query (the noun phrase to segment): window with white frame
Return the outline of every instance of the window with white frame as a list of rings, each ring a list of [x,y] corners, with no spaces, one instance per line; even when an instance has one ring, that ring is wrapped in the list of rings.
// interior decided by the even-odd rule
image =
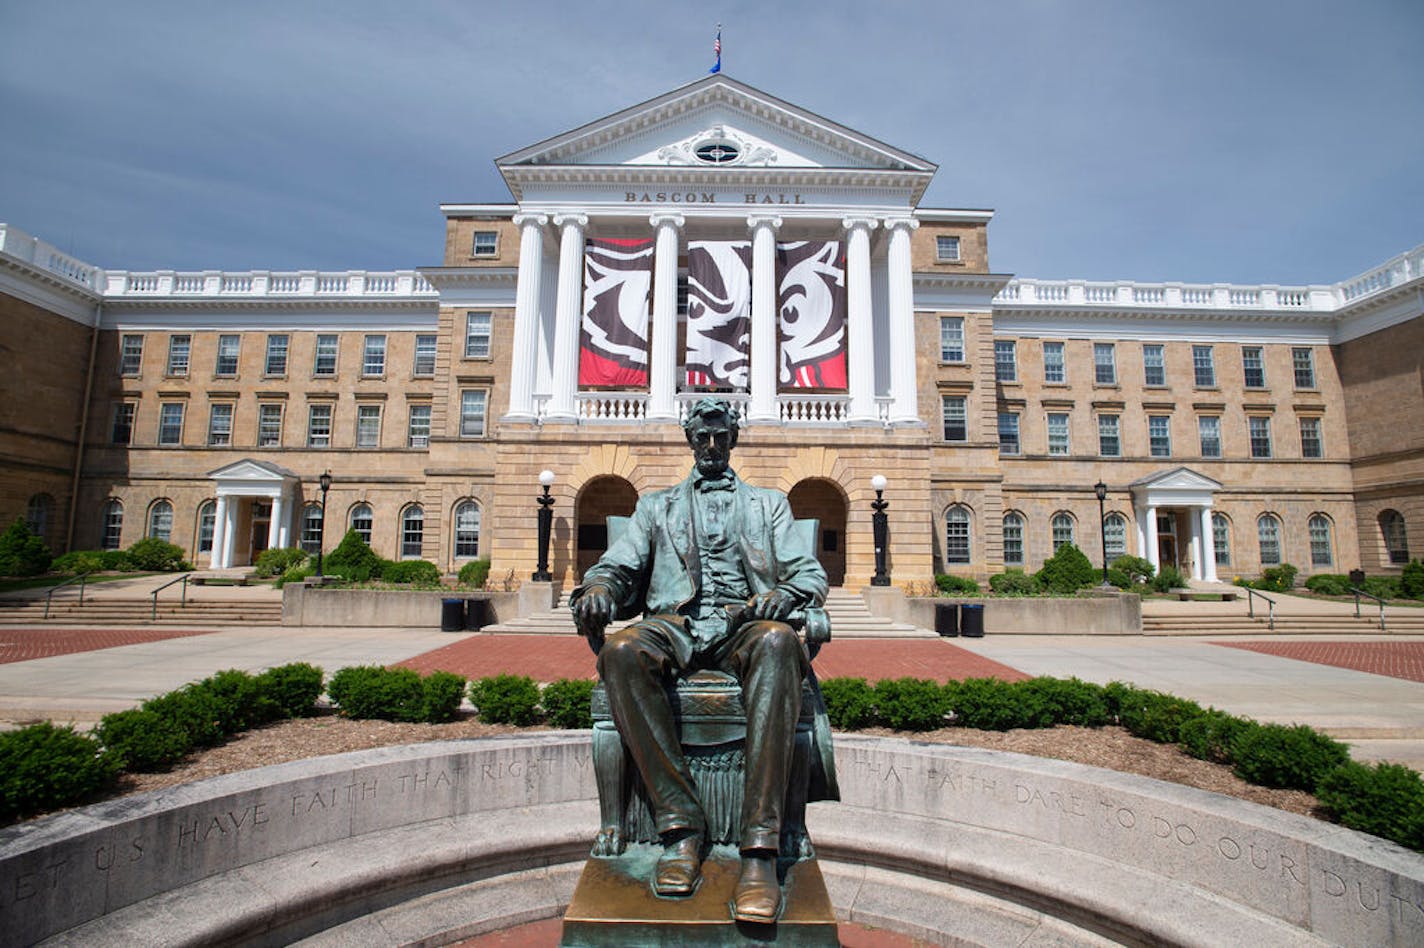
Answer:
[[[211,553],[213,548],[216,518],[216,503],[210,500],[202,503],[199,508],[198,515],[198,534],[197,547],[199,553]]]
[[[494,231],[474,231],[472,240],[471,256],[476,257],[493,257],[497,255],[498,245],[498,233]]]
[[[1017,380],[1016,345],[1015,340],[995,340],[994,344],[995,362],[995,376],[997,382],[1013,382]]]
[[[490,344],[492,328],[492,314],[488,312],[470,312],[466,314],[465,358],[473,358],[484,359],[490,357]]]
[[[408,436],[408,446],[414,448],[427,448],[429,444],[431,423],[431,405],[423,403],[409,405]]]
[[[53,497],[47,493],[39,493],[30,497],[27,504],[25,520],[27,527],[34,536],[47,540],[49,527],[54,505]]]
[[[483,390],[463,390],[461,396],[460,435],[467,438],[476,438],[485,436],[485,428],[487,393]]]
[[[1264,366],[1263,349],[1259,346],[1246,346],[1241,349],[1242,354],[1244,385],[1248,388],[1258,389],[1266,386]]]
[[[1307,524],[1312,566],[1316,567],[1329,566],[1333,565],[1333,548],[1331,534],[1331,525],[1329,519],[1323,515],[1316,513],[1309,518]]]
[[[937,260],[943,262],[960,262],[960,237],[948,235],[938,235],[936,239]]]
[[[214,369],[215,376],[222,377],[231,377],[237,375],[239,366],[240,344],[240,336],[236,334],[221,334],[218,339]]]
[[[1379,516],[1379,522],[1388,560],[1391,565],[1407,565],[1410,561],[1405,518],[1398,510],[1386,509]]]
[[[1003,515],[1003,536],[1004,562],[1006,566],[1021,566],[1024,562],[1024,517],[1014,511]]]
[[[172,446],[181,444],[185,404],[181,402],[162,402],[160,406],[160,420],[158,440],[159,445]]]
[[[1171,457],[1170,416],[1160,415],[1153,415],[1148,417],[1149,450],[1152,457],[1164,458]]]
[[[368,546],[371,542],[373,519],[373,512],[369,505],[362,503],[351,508],[349,519],[349,529],[356,532]]]
[[[1109,562],[1116,558],[1126,555],[1127,549],[1126,543],[1127,529],[1126,519],[1119,513],[1110,513],[1105,517],[1103,527],[1104,531],[1105,553]]]
[[[1051,524],[1052,546],[1053,552],[1056,553],[1062,545],[1075,543],[1075,522],[1072,516],[1066,512],[1059,512],[1052,517]]]
[[[954,505],[946,512],[946,535],[945,558],[946,564],[968,564],[970,560],[970,515],[968,509],[961,505]]]
[[[143,336],[139,334],[124,334],[121,340],[120,363],[120,374],[124,376],[138,376],[141,371]]]
[[[1104,457],[1117,457],[1121,455],[1119,416],[1111,414],[1100,414],[1098,418],[1099,454]]]
[[[289,339],[288,334],[268,334],[266,341],[266,354],[264,366],[264,376],[285,376],[287,371]]]
[[[1258,518],[1258,537],[1260,562],[1262,566],[1275,566],[1281,564],[1280,535],[1280,522],[1274,515],[1265,514]]]
[[[301,521],[300,546],[307,554],[314,555],[322,548],[323,512],[320,504],[313,503],[305,506],[302,512]]]
[[[210,415],[208,433],[208,446],[229,446],[232,442],[232,433],[234,406],[230,403],[213,403],[210,407]]]
[[[136,407],[136,402],[122,402],[114,405],[114,411],[110,442],[116,445],[126,445],[131,443]]]
[[[1198,417],[1200,449],[1202,458],[1221,458],[1221,441],[1220,418],[1214,415],[1204,415]]]
[[[1015,412],[998,412],[998,427],[999,451],[1000,455],[1020,455],[1019,424],[1019,414]]]
[[[1217,566],[1229,566],[1231,562],[1230,541],[1230,525],[1226,516],[1220,513],[1213,513],[1211,518],[1213,546],[1215,562]]]
[[[964,321],[962,317],[941,316],[940,321],[941,362],[961,362],[965,361],[964,338]]]
[[[1270,418],[1265,416],[1248,416],[1248,424],[1251,458],[1272,458],[1272,447],[1270,427]]]
[[[1195,386],[1199,388],[1212,388],[1216,387],[1213,347],[1209,345],[1192,345],[1194,380]]]
[[[943,435],[945,441],[956,442],[962,442],[967,440],[967,400],[965,396],[942,395]]]
[[[458,505],[455,512],[455,558],[475,558],[479,557],[480,507],[473,501],[465,501]]]
[[[169,542],[171,541],[173,522],[173,511],[172,504],[166,500],[159,500],[150,507],[147,537]]]
[[[1143,344],[1144,384],[1149,387],[1162,387],[1166,385],[1165,371],[1164,348],[1162,344]]]
[[[1069,420],[1069,413],[1051,412],[1047,414],[1047,446],[1048,454],[1052,456],[1066,456],[1070,453]]]
[[[1310,347],[1292,347],[1292,358],[1295,389],[1316,389],[1316,381],[1313,352]]]
[[[180,377],[188,374],[190,364],[191,346],[191,336],[186,334],[170,335],[167,368],[166,375]]]
[[[337,370],[339,343],[339,336],[335,334],[318,334],[315,341],[313,375],[317,377],[331,377],[335,375]]]
[[[385,370],[386,350],[386,335],[372,334],[364,336],[362,370],[363,377],[378,377],[383,375]]]
[[[122,531],[124,510],[121,502],[115,499],[107,502],[103,507],[101,519],[101,548],[107,550],[116,550],[121,548]]]
[[[317,403],[309,405],[307,446],[312,447],[330,447],[331,441],[333,406],[329,403]]]
[[[357,410],[356,448],[378,448],[380,444],[381,420],[381,406],[377,404],[359,404]]]
[[[1115,355],[1115,343],[1094,343],[1093,349],[1094,357],[1094,378],[1095,384],[1104,385],[1115,385],[1117,381]]]
[[[401,558],[419,558],[423,551],[423,540],[424,520],[423,509],[418,505],[410,505],[402,512],[401,525]]]
[[[282,438],[283,407],[281,403],[261,403],[259,407],[258,440],[258,447],[273,447],[280,446]]]
[[[1049,383],[1062,383],[1066,382],[1065,344],[1060,341],[1044,341],[1043,346],[1043,360],[1044,382]]]
[[[437,336],[433,334],[416,334],[415,343],[412,375],[419,377],[429,377],[435,375],[437,348]]]
[[[1299,422],[1301,446],[1301,457],[1306,458],[1323,458],[1323,445],[1321,431],[1321,418],[1313,416],[1299,417]]]

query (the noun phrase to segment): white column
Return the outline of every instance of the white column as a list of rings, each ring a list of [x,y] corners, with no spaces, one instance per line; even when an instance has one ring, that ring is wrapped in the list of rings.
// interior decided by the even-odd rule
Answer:
[[[850,425],[855,426],[879,425],[875,401],[875,362],[870,254],[870,233],[879,223],[871,218],[845,218],[843,224],[847,231],[847,281],[848,327],[847,348]]]
[[[775,235],[781,224],[781,218],[774,216],[750,216],[747,221],[752,233],[753,255],[750,395],[748,421],[778,423],[780,418],[777,400],[777,382],[778,378],[776,248]]]
[[[584,255],[584,230],[589,219],[583,214],[564,214],[555,216],[554,222],[561,230],[553,367],[553,388],[545,421],[568,423],[576,423],[575,396],[577,385],[580,329],[582,310]]]
[[[1203,538],[1202,545],[1202,577],[1205,582],[1216,583],[1219,579],[1216,571],[1214,534],[1212,520],[1212,509],[1210,505],[1201,507],[1199,511],[1200,521],[1200,531]]]
[[[269,523],[268,548],[278,548],[284,546],[284,520],[288,513],[285,497],[279,494],[272,498],[271,519]]]
[[[227,546],[230,536],[230,532],[227,527],[228,507],[228,497],[220,493],[216,498],[214,532],[209,567],[215,569],[227,568]]]
[[[1157,508],[1149,505],[1146,509],[1145,523],[1146,527],[1146,547],[1144,555],[1153,566],[1155,571],[1160,569],[1157,522]]]
[[[891,390],[892,402],[890,414],[890,423],[898,425],[922,425],[918,412],[917,393],[916,348],[914,334],[914,321],[911,246],[911,233],[919,224],[913,218],[892,218],[884,222],[889,234],[887,266],[888,272],[888,298],[890,338]]]
[[[530,423],[535,420],[532,395],[534,379],[543,261],[543,228],[548,219],[544,214],[517,214],[512,220],[520,229],[520,244],[510,382],[510,401],[505,420]]]
[[[649,222],[656,230],[649,399],[647,418],[656,421],[677,421],[676,391],[677,283],[679,240],[678,232],[684,223],[684,216],[676,214],[653,214]]]
[[[1189,541],[1192,557],[1191,579],[1201,581],[1204,577],[1204,555],[1205,545],[1199,517],[1189,515],[1187,519],[1188,523]]]

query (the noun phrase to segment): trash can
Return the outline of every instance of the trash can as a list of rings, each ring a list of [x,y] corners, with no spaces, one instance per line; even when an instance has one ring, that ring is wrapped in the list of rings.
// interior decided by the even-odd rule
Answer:
[[[984,604],[963,603],[961,607],[961,634],[966,637],[984,637]]]
[[[1354,588],[1362,588],[1366,577],[1365,572],[1361,569],[1355,569],[1350,571],[1348,575],[1350,584]]]
[[[441,631],[450,632],[463,630],[465,625],[465,600],[460,598],[446,598],[442,600]]]
[[[478,631],[486,625],[491,624],[489,599],[481,598],[472,598],[466,601],[465,629],[473,631]]]
[[[956,637],[960,634],[959,623],[959,603],[947,603],[935,602],[935,631],[942,637]]]

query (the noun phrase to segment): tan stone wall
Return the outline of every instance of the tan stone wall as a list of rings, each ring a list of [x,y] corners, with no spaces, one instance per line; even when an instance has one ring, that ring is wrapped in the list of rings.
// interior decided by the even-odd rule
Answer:
[[[987,241],[987,226],[983,224],[922,222],[913,233],[911,246],[913,271],[921,273],[951,273],[955,272],[984,273],[989,272]],[[956,262],[941,261],[938,257],[936,238],[941,235],[959,237],[960,260]]]
[[[512,267],[517,265],[519,250],[519,232],[509,216],[449,217],[446,222],[446,238],[443,264],[448,267]],[[475,231],[492,231],[497,234],[495,255],[476,257],[473,253],[473,239]]]

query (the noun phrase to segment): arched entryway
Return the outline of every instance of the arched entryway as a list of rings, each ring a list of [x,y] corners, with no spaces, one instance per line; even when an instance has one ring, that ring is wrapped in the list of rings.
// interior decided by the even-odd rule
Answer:
[[[599,559],[609,545],[605,518],[611,516],[632,516],[639,494],[629,481],[616,475],[606,475],[591,479],[581,489],[576,500],[575,566],[579,577]]]
[[[830,585],[839,586],[844,584],[846,563],[845,542],[847,515],[847,500],[838,484],[828,479],[810,478],[795,484],[788,496],[793,515],[798,519],[815,519],[819,521],[819,530],[816,543],[817,556],[827,573]]]

